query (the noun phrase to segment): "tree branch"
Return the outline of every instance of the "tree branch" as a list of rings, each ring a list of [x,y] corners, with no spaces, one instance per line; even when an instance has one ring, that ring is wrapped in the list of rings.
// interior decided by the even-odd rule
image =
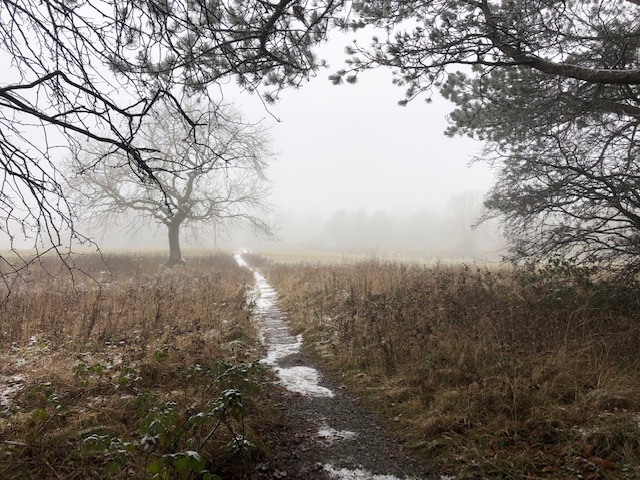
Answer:
[[[504,40],[497,23],[491,11],[487,0],[482,0],[481,6],[488,30],[488,36],[495,47],[507,56],[513,59],[516,64],[530,67],[547,74],[572,78],[590,83],[620,85],[640,85],[640,69],[622,70],[598,68],[590,68],[572,64],[553,62],[523,51]],[[633,3],[638,3],[634,0],[627,0]]]

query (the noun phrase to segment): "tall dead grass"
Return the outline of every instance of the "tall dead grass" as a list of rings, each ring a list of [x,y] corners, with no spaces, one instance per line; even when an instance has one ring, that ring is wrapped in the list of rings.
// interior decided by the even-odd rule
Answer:
[[[289,320],[337,374],[392,422],[399,439],[420,456],[435,472],[455,474],[461,478],[640,478],[640,367],[637,353],[640,349],[640,284],[632,278],[622,283],[598,272],[557,261],[545,267],[495,268],[442,264],[432,267],[371,260],[355,264],[271,263],[255,256],[250,263],[260,265],[278,290]]]
[[[101,257],[91,255],[74,259],[77,269],[70,272],[53,256],[27,269],[6,291],[0,309],[0,446],[0,479],[74,478],[218,478],[214,475],[240,476],[247,464],[264,454],[263,433],[269,428],[270,414],[256,397],[264,372],[255,362],[260,356],[260,348],[245,291],[253,282],[250,272],[237,266],[231,255],[223,254],[189,258],[187,267],[166,269],[160,257],[130,254]]]
[[[24,343],[33,335],[44,335],[54,344],[92,340],[101,341],[129,337],[134,329],[145,341],[157,338],[158,332],[170,329],[221,329],[226,315],[234,315],[234,320],[247,317],[247,312],[242,310],[247,279],[246,273],[234,267],[232,258],[225,256],[194,258],[188,269],[170,269],[163,267],[161,258],[153,256],[119,255],[102,260],[94,255],[75,261],[78,269],[72,277],[64,268],[59,268],[57,259],[48,258],[45,263],[26,272],[12,287],[6,300],[0,307],[2,322],[0,343]],[[240,313],[232,311],[240,307]]]

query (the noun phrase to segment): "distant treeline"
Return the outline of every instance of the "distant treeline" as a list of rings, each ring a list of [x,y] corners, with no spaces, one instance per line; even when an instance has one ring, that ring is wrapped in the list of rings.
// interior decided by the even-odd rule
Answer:
[[[292,213],[283,217],[281,235],[283,242],[290,245],[311,248],[326,248],[343,250],[386,249],[427,252],[433,255],[442,257],[487,258],[499,256],[503,242],[495,222],[488,222],[472,228],[478,218],[439,215],[425,209],[405,214],[391,214],[383,210],[370,213],[365,209],[353,210],[340,209],[324,220],[307,218],[300,214]]]
[[[367,252],[375,251],[389,253],[397,251],[414,252],[444,258],[498,259],[503,252],[504,240],[500,234],[498,222],[493,220],[477,224],[482,214],[482,195],[478,192],[465,192],[449,199],[444,212],[439,213],[423,208],[408,212],[390,212],[383,209],[372,211],[365,208],[355,209],[339,209],[330,214],[308,213],[293,210],[283,213],[279,218],[279,245],[296,248]],[[236,232],[232,237],[235,243],[251,247],[258,243],[249,232]],[[260,246],[266,245],[261,241]]]

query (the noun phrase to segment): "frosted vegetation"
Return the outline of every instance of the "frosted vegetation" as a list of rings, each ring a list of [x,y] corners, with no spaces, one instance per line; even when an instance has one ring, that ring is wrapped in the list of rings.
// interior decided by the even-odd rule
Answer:
[[[3,450],[0,479],[49,478],[198,478],[212,480],[237,475],[262,449],[275,418],[261,392],[265,369],[258,364],[261,348],[245,298],[254,278],[246,271],[237,267],[231,255],[191,256],[189,269],[172,270],[162,267],[164,257],[148,255],[111,255],[103,259],[95,254],[77,258],[74,281],[60,260],[49,256],[31,267],[4,291],[0,315],[0,425]]]

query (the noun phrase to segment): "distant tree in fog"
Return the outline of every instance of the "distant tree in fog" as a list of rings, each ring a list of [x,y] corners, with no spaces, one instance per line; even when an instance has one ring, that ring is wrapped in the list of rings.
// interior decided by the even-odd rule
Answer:
[[[483,210],[483,199],[481,193],[474,191],[466,191],[452,196],[448,199],[446,216],[448,227],[447,235],[450,237],[450,242],[457,254],[465,256],[475,256],[477,253],[478,236],[474,230],[474,228],[480,220]]]
[[[181,121],[181,117],[166,109],[155,110],[151,121],[143,126],[139,135],[148,151],[156,153],[147,161],[154,170],[157,182],[142,182],[129,168],[122,168],[128,161],[119,151],[104,152],[97,143],[86,145],[82,153],[71,161],[69,182],[72,189],[72,198],[80,213],[96,226],[108,228],[126,218],[130,230],[135,233],[142,225],[154,222],[167,228],[169,244],[168,266],[183,263],[180,242],[180,233],[185,226],[191,235],[197,235],[203,231],[212,234],[236,222],[247,222],[258,234],[271,235],[272,229],[261,217],[268,209],[267,197],[270,187],[264,173],[269,155],[267,134],[260,125],[244,123],[236,111],[225,105],[216,105],[208,109],[198,105],[189,105],[189,117],[198,120],[195,127]],[[192,134],[193,127],[198,130],[197,135]]]
[[[331,215],[331,216],[325,223],[323,229],[323,236],[327,245],[331,248],[339,248],[347,246],[350,239],[349,227],[351,214],[344,209],[340,209]]]
[[[475,224],[479,221],[483,210],[482,196],[479,192],[469,191],[451,197],[448,203],[448,211],[440,214],[424,209],[409,213],[399,213],[391,214],[384,210],[378,210],[370,215],[363,209],[352,211],[341,209],[333,213],[324,223],[322,233],[322,245],[326,247],[362,251],[375,249],[409,250],[417,253],[446,258],[495,258],[504,245],[495,222],[487,221],[474,228]]]
[[[413,213],[404,220],[405,230],[404,241],[401,246],[412,250],[425,251],[442,251],[442,243],[446,243],[443,238],[441,226],[443,221],[440,216],[429,210],[422,209]]]

